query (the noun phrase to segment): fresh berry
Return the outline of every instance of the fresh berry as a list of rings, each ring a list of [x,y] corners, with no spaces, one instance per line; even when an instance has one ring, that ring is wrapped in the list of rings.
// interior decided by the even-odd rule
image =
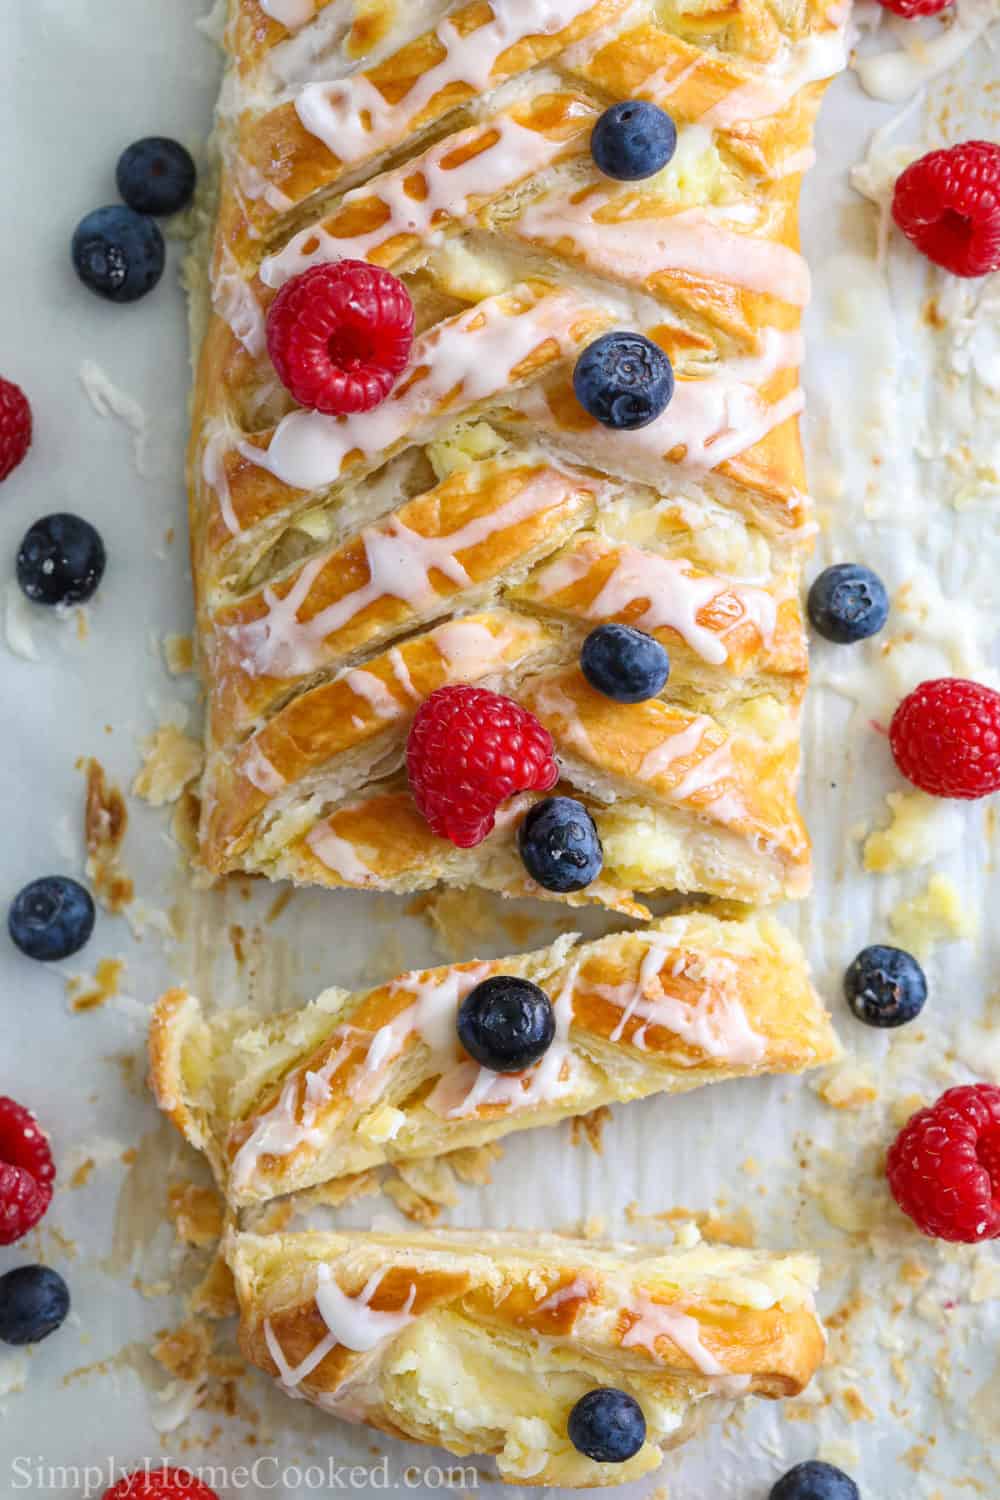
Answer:
[[[138,213],[157,216],[174,214],[184,208],[192,198],[196,182],[196,166],[190,154],[178,141],[161,137],[148,137],[133,143],[122,153],[117,164],[116,177],[118,191],[127,205]]]
[[[104,1493],[102,1500],[219,1500],[217,1493],[188,1470],[166,1466],[158,1468],[143,1469],[124,1477]]]
[[[611,623],[597,627],[587,636],[581,651],[581,669],[590,685],[605,696],[621,703],[639,703],[657,697],[669,677],[670,663],[666,649],[651,636],[637,629],[619,623]]]
[[[925,1235],[949,1241],[972,1243],[1000,1237],[1000,1086],[979,1084],[948,1089],[933,1106],[918,1111],[901,1130],[887,1155],[887,1179],[896,1202]]]
[[[572,1408],[568,1421],[568,1436],[576,1449],[598,1463],[624,1463],[641,1450],[646,1438],[646,1423],[641,1407],[635,1399],[624,1391],[610,1387],[601,1387],[586,1393]]]
[[[77,882],[65,876],[51,876],[36,880],[21,890],[12,903],[8,919],[8,929],[14,944],[29,958],[45,961],[61,961],[78,952],[89,940],[95,924],[95,907],[89,892]]]
[[[72,514],[59,513],[42,518],[33,525],[24,536],[17,555],[16,565],[17,579],[24,593],[33,602],[49,605],[75,605],[88,601],[96,591],[102,579],[106,564],[106,554],[101,536],[90,523]]]
[[[875,635],[884,627],[888,616],[889,603],[884,584],[874,572],[860,564],[844,563],[827,568],[815,579],[809,591],[807,605],[809,617],[816,631],[827,640],[840,644],[850,644]]]
[[[516,792],[549,790],[559,778],[551,737],[535,717],[509,698],[484,689],[455,684],[435,690],[418,710],[407,743],[407,770],[414,801],[434,832],[462,849],[480,844],[494,828],[496,808]]]
[[[0,377],[0,483],[23,461],[31,444],[33,423],[30,405],[22,390],[15,383]]]
[[[574,799],[560,796],[545,799],[530,809],[519,828],[519,852],[528,874],[542,889],[562,893],[576,892],[591,884],[599,875],[603,866],[603,851],[594,821],[585,807]]]
[[[849,1005],[857,1019],[871,1026],[882,1028],[895,1028],[913,1020],[923,1009],[927,996],[927,982],[921,966],[909,953],[889,945],[872,945],[862,950],[847,969],[844,982],[845,994]]]
[[[1000,269],[1000,143],[975,140],[927,153],[904,170],[895,184],[892,206],[893,218],[906,237],[931,261],[958,276],[975,278]]]
[[[555,1021],[551,1000],[538,986],[523,978],[495,975],[478,984],[463,1001],[458,1014],[457,1025],[459,1040],[467,1052],[484,1067],[500,1073],[518,1072],[538,1061],[550,1047],[555,1035]]]
[[[797,1465],[780,1478],[770,1491],[770,1500],[860,1500],[860,1493],[856,1484],[842,1470],[822,1461],[812,1460]]]
[[[0,1244],[10,1244],[19,1239],[43,1217],[51,1200],[55,1178],[55,1168],[48,1142],[33,1113],[9,1098],[0,1096]]]
[[[581,406],[601,424],[615,430],[634,430],[646,426],[661,415],[671,400],[674,388],[673,371],[667,355],[654,343],[643,335],[629,332],[611,332],[597,339],[582,352],[576,363],[573,380],[575,394]]]
[[[406,286],[388,271],[361,261],[349,260],[314,266],[286,283],[274,300],[267,319],[267,346],[279,379],[301,405],[333,416],[372,410],[386,398],[408,361],[414,334],[414,309]]]
[[[594,161],[600,171],[613,179],[627,181],[645,179],[661,171],[671,160],[676,150],[677,132],[673,119],[654,103],[630,99],[611,106],[598,119],[591,136],[591,150]]]
[[[57,1272],[41,1265],[29,1265],[14,1269],[0,1277],[0,1342],[18,1346],[39,1343],[62,1325],[69,1311],[70,1297],[66,1282]]]
[[[118,303],[130,303],[143,297],[157,285],[163,273],[165,262],[165,248],[162,233],[154,220],[122,205],[112,205],[92,211],[78,225],[72,240],[72,261],[79,277],[89,289],[108,300]]]
[[[894,714],[889,730],[890,746],[898,769],[912,784],[934,796],[973,800],[1000,790],[1000,693],[979,683],[956,677],[925,681],[901,701]]]
[[[939,13],[953,4],[955,0],[878,0],[884,8],[905,19],[911,19],[931,16]]]

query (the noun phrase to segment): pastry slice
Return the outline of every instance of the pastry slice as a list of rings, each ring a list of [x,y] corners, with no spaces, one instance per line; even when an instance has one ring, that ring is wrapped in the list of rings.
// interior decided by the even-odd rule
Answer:
[[[696,0],[437,0],[431,6],[369,0],[227,0],[226,76],[215,135],[220,165],[216,223],[194,257],[192,280],[203,289],[188,478],[199,648],[208,711],[199,857],[207,870],[368,891],[414,892],[441,883],[643,913],[642,895],[671,889],[763,904],[805,893],[810,847],[796,807],[800,707],[806,679],[800,561],[814,531],[799,434],[802,311],[810,285],[798,238],[798,200],[824,86],[844,64],[846,9],[817,0],[748,0],[714,9]],[[431,691],[470,682],[517,699],[551,731],[564,794],[587,807],[605,851],[602,875],[578,893],[540,891],[518,857],[518,828],[534,797],[509,801],[484,844],[466,851],[433,834],[411,797],[403,767],[408,727]],[[347,261],[366,261],[403,283],[416,315],[409,361],[382,402],[366,411],[303,408],[282,385],[268,351],[268,315],[296,278]],[[670,403],[642,428],[603,425],[578,399],[573,377],[580,356],[607,332],[643,335],[669,358],[676,379]],[[590,629],[619,622],[653,634],[670,653],[671,676],[648,704],[598,701],[579,677],[580,649]],[[673,156],[610,176],[596,164],[594,127],[611,105],[627,102],[668,112],[677,130]]]
[[[151,1081],[158,1103],[192,1144],[207,1154],[223,1192],[234,1207],[258,1203],[385,1163],[435,1156],[614,1103],[745,1075],[796,1072],[833,1060],[839,1051],[828,1017],[810,984],[801,951],[771,918],[725,919],[694,911],[665,918],[648,929],[582,943],[565,936],[544,952],[410,973],[365,993],[328,990],[307,1008],[262,1019],[233,1011],[205,1019],[198,1001],[183,989],[168,992],[156,1006],[150,1036]],[[531,981],[551,1002],[554,1035],[543,1056],[518,1072],[496,1071],[473,1059],[458,1040],[459,1007],[485,981],[497,975]]]
[[[688,1249],[609,1245],[545,1234],[476,1231],[391,1234],[307,1233],[268,1236],[234,1235],[227,1246],[241,1311],[241,1352],[292,1396],[306,1399],[334,1416],[461,1455],[493,1455],[502,1479],[515,1484],[591,1487],[627,1482],[658,1467],[664,1450],[681,1444],[738,1396],[790,1397],[804,1389],[824,1356],[825,1338],[812,1301],[819,1271],[813,1258],[698,1245]],[[581,1399],[602,1386],[622,1392],[641,1408],[646,1440],[625,1461],[599,1461],[578,1450],[569,1435],[571,1413]]]

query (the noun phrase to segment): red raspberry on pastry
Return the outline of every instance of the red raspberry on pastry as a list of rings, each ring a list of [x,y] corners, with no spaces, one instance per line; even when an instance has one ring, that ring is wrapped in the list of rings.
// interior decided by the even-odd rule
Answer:
[[[906,236],[932,262],[961,277],[978,277],[1000,269],[1000,143],[973,140],[945,149],[932,151],[906,167],[895,184],[892,206],[893,219]]]
[[[50,1205],[55,1177],[55,1169],[48,1142],[34,1115],[12,1099],[0,1096],[0,1245],[12,1244],[21,1238],[41,1220]]]
[[[183,1469],[166,1467],[137,1471],[123,1478],[105,1492],[101,1500],[219,1500],[217,1493],[194,1475]]]
[[[435,834],[464,849],[480,844],[493,829],[497,807],[517,792],[550,790],[559,777],[550,734],[533,715],[507,697],[479,688],[458,684],[437,689],[421,706],[412,725],[407,746],[407,769],[413,798]]]
[[[414,309],[405,284],[386,270],[362,261],[344,260],[313,267],[286,283],[271,306],[267,322],[267,348],[280,380],[302,406],[331,415],[364,412],[382,403],[407,363],[414,338]]]
[[[924,1234],[944,1240],[969,1243],[1000,1237],[1000,1086],[980,1084],[949,1089],[931,1107],[920,1110],[906,1123],[888,1153],[887,1176],[895,1201]]]
[[[31,444],[33,423],[30,405],[22,390],[15,383],[0,377],[0,483],[23,461]]]
[[[884,8],[905,19],[911,19],[938,14],[953,4],[955,0],[878,0]]]
[[[959,678],[940,678],[922,683],[898,705],[889,729],[890,747],[899,770],[913,785],[934,796],[972,800],[1000,791],[1000,694],[983,684]]]

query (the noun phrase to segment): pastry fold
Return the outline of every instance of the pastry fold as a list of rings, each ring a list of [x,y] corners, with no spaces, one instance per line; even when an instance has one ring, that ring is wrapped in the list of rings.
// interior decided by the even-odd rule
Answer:
[[[727,920],[698,911],[664,918],[649,928],[583,943],[566,936],[542,952],[410,973],[364,993],[328,990],[307,1008],[261,1019],[237,1010],[205,1018],[197,999],[181,989],[168,992],[156,1005],[150,1033],[151,1083],[159,1104],[191,1143],[206,1154],[233,1208],[262,1202],[385,1163],[430,1157],[613,1104],[657,1093],[672,1093],[743,1075],[793,1073],[834,1060],[839,1051],[830,1021],[810,983],[801,950],[769,916]],[[528,977],[551,997],[556,1023],[555,1040],[539,1062],[520,1073],[499,1074],[472,1061],[457,1039],[459,1005],[478,983],[493,975]]]
[[[809,883],[809,845],[796,805],[799,726],[807,660],[799,594],[801,558],[814,529],[799,438],[801,318],[810,283],[798,242],[798,195],[824,85],[843,66],[846,7],[813,0],[708,8],[699,0],[228,0],[228,69],[218,112],[218,215],[192,258],[199,350],[188,470],[200,664],[209,703],[200,851],[206,869],[365,890],[416,891],[441,883],[539,895],[516,855],[516,830],[532,799],[518,800],[479,849],[461,852],[432,834],[412,803],[402,770],[409,723],[427,694],[445,683],[478,682],[525,703],[551,730],[566,792],[587,803],[605,846],[604,878],[565,900],[642,914],[641,894],[671,889],[759,903],[803,894]],[[402,278],[416,307],[417,333],[409,366],[379,408],[345,418],[297,409],[277,381],[266,348],[267,311],[280,288],[306,268],[346,258],[367,259]],[[677,389],[664,414],[638,432],[600,428],[574,398],[572,366],[590,341],[614,328],[645,332],[671,357]],[[660,698],[636,710],[587,694],[576,665],[587,631],[611,620],[637,625],[667,646],[673,669]],[[675,158],[653,178],[617,183],[598,172],[589,149],[594,122],[613,101],[638,98],[662,105],[679,127]]]
[[[241,1311],[241,1352],[287,1391],[344,1420],[367,1423],[395,1437],[436,1445],[458,1455],[492,1454],[503,1480],[524,1485],[590,1487],[628,1482],[658,1467],[664,1450],[679,1445],[736,1398],[751,1394],[774,1399],[798,1394],[824,1358],[825,1338],[812,1301],[819,1271],[813,1258],[700,1245],[685,1249],[589,1242],[547,1234],[480,1232],[318,1233],[231,1237],[227,1248]],[[623,1464],[596,1463],[575,1449],[567,1436],[567,1419],[576,1400],[601,1385],[625,1390],[641,1405],[647,1426],[646,1443]]]

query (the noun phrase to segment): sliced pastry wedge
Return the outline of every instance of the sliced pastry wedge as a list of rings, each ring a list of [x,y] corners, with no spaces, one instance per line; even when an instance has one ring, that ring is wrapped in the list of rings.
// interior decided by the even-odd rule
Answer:
[[[269,1236],[233,1235],[227,1246],[241,1311],[240,1343],[243,1354],[287,1390],[335,1416],[461,1455],[493,1455],[502,1479],[518,1484],[593,1487],[628,1482],[658,1467],[664,1450],[681,1444],[735,1398],[751,1394],[779,1400],[803,1390],[823,1358],[826,1340],[812,1301],[819,1271],[813,1258],[698,1245],[685,1249],[596,1243],[547,1234],[476,1231],[407,1234],[305,1233]],[[576,1446],[583,1435],[591,1451],[603,1452],[600,1413],[587,1427],[570,1416],[587,1395],[601,1388],[623,1393],[631,1413],[629,1457],[593,1458]]]
[[[802,952],[770,916],[727,919],[696,911],[664,918],[647,929],[582,943],[565,936],[543,952],[408,973],[365,993],[331,989],[306,1008],[262,1019],[234,1010],[206,1018],[197,999],[182,989],[166,993],[155,1008],[150,1037],[151,1083],[159,1104],[191,1143],[207,1155],[227,1199],[238,1209],[386,1163],[431,1157],[611,1104],[747,1075],[793,1073],[834,1060],[839,1048],[828,1017],[811,986]],[[532,982],[551,1006],[551,1040],[540,1058],[518,1071],[495,1071],[472,1058],[459,1041],[459,1012],[484,982],[499,975]]]

